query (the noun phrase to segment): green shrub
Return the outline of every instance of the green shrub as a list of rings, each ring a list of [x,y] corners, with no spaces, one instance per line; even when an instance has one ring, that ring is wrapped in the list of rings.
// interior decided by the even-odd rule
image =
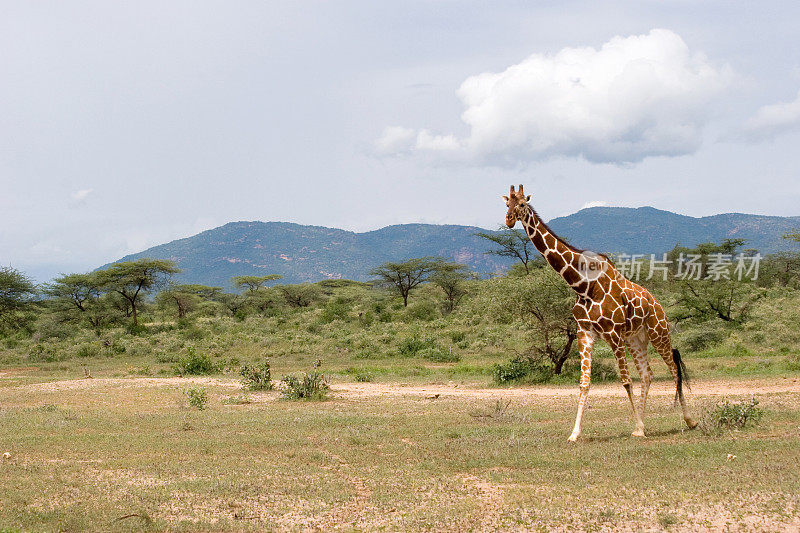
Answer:
[[[202,387],[189,387],[182,392],[187,396],[190,406],[198,409],[199,410],[204,410],[206,406],[208,399],[208,395],[206,389]]]
[[[434,338],[429,338],[421,339],[416,336],[412,336],[401,341],[398,347],[399,354],[403,356],[411,357],[416,355],[423,350],[436,348]]]
[[[532,383],[545,383],[550,380],[553,374],[551,365],[528,357],[520,356],[511,359],[508,363],[502,364],[495,364],[493,368],[492,374],[494,381],[498,384],[521,383],[521,382]]]
[[[264,361],[259,364],[255,364],[251,366],[247,365],[242,366],[240,372],[242,379],[242,384],[245,389],[253,391],[262,390],[273,390],[273,385],[271,379],[271,373],[269,361]]]
[[[213,373],[217,371],[217,367],[206,354],[198,354],[194,347],[188,347],[186,356],[179,359],[175,369],[179,375],[205,375]]]
[[[103,345],[104,349],[111,354],[116,354],[118,355],[126,352],[126,347],[119,339],[109,340],[108,339],[103,341]]]
[[[453,343],[459,343],[465,340],[466,338],[466,333],[463,331],[453,331],[450,333],[450,337]]]
[[[758,407],[759,402],[755,397],[748,400],[733,402],[726,400],[719,402],[705,412],[700,422],[700,427],[703,433],[708,434],[714,434],[726,429],[730,430],[737,429],[743,429],[748,426],[758,424],[763,415],[763,410]]]
[[[436,304],[429,301],[423,301],[421,302],[416,302],[408,306],[405,311],[405,320],[408,322],[413,322],[418,321],[429,322],[439,318],[441,314]]]
[[[724,340],[725,336],[724,332],[718,329],[708,329],[706,326],[701,328],[689,330],[681,336],[681,342],[689,351],[694,352],[701,351],[718,344]]]
[[[352,311],[352,303],[347,299],[338,295],[337,297],[329,299],[325,304],[321,319],[321,323],[329,323],[338,320],[348,320],[349,315]]]
[[[99,351],[99,347],[95,345],[91,344],[81,344],[77,349],[75,353],[77,357],[92,357],[98,355]]]
[[[34,344],[29,351],[28,357],[31,362],[53,362],[62,361],[64,357],[56,348],[55,346],[40,344]]]
[[[135,336],[143,335],[147,333],[148,331],[147,327],[141,324],[131,324],[133,323],[127,325],[125,329],[128,334]]]
[[[306,373],[300,378],[293,375],[287,375],[281,381],[283,385],[282,398],[290,400],[296,400],[300,399],[321,401],[326,399],[329,390],[329,386],[319,369],[321,365],[321,361],[316,361],[314,368],[310,373]]]

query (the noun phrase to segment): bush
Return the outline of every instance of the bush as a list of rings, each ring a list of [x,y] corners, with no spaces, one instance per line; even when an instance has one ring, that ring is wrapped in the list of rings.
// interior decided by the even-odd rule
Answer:
[[[541,361],[537,361],[529,357],[519,356],[511,359],[507,364],[495,364],[492,371],[492,375],[495,382],[499,384],[519,383],[523,382],[532,383],[546,383],[553,377],[552,366]]]
[[[434,339],[432,338],[421,339],[416,336],[412,336],[401,341],[398,347],[398,350],[401,355],[410,357],[418,355],[418,353],[426,349],[432,349],[436,348]]]
[[[749,400],[734,402],[726,400],[719,402],[706,412],[701,419],[700,424],[701,431],[706,434],[714,434],[726,429],[730,430],[739,429],[743,429],[748,426],[758,424],[763,415],[763,410],[757,407],[759,403],[755,397]]]
[[[46,363],[61,361],[65,359],[54,346],[39,344],[35,344],[30,349],[28,356],[29,361],[34,362],[48,362]]]
[[[126,332],[131,335],[136,336],[143,335],[148,332],[148,328],[141,324],[131,324],[126,325]]]
[[[698,329],[688,330],[681,338],[682,343],[690,351],[695,352],[704,350],[714,345],[718,345],[725,337],[725,333],[718,329],[709,329],[704,327]]]
[[[329,323],[338,320],[346,321],[353,309],[352,303],[346,299],[340,296],[328,300],[325,305],[321,318],[321,323]]]
[[[176,372],[180,375],[206,375],[216,372],[217,368],[206,354],[197,354],[193,347],[187,347],[187,356],[180,358],[175,368]]]
[[[290,400],[325,400],[329,389],[329,386],[319,369],[321,365],[321,361],[316,361],[314,368],[310,373],[305,373],[302,378],[292,375],[285,376],[281,381],[283,385],[282,398]]]
[[[408,306],[405,311],[405,320],[408,322],[414,322],[418,321],[429,322],[439,318],[441,315],[436,304],[429,301],[423,301],[421,302],[416,302]]]
[[[76,352],[76,356],[84,358],[91,357],[95,356],[99,354],[99,347],[92,344],[82,344],[77,348]]]
[[[556,376],[553,372],[553,365],[548,361],[531,357],[519,356],[512,359],[507,364],[495,364],[492,371],[493,380],[498,384],[523,383],[539,384],[547,383],[558,377],[562,379],[573,379],[578,380],[580,376],[580,363],[576,361],[571,361],[565,364],[560,375]],[[616,367],[596,359],[592,362],[591,377],[592,382],[614,381],[617,377]]]
[[[190,406],[198,409],[199,410],[204,410],[208,400],[208,397],[206,389],[202,387],[191,387],[184,390],[184,394],[187,396]]]
[[[244,388],[251,391],[264,390],[272,390],[273,386],[271,379],[271,373],[269,361],[265,361],[260,364],[254,364],[253,366],[245,365],[241,367],[240,373],[242,377],[242,383]]]
[[[456,344],[462,342],[466,339],[466,333],[463,331],[453,331],[450,333],[450,337],[452,341],[452,342]]]

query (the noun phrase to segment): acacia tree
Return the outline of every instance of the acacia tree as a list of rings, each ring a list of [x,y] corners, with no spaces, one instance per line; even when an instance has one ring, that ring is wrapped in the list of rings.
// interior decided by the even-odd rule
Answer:
[[[740,323],[744,321],[754,303],[764,294],[763,290],[758,289],[754,283],[723,277],[710,279],[708,257],[718,254],[733,256],[746,241],[739,239],[726,239],[719,243],[702,243],[693,249],[677,247],[671,252],[673,260],[679,258],[681,254],[699,256],[700,270],[699,275],[688,277],[678,282],[679,291],[677,296],[678,310],[677,321],[689,319],[702,320],[717,318],[729,323]]]
[[[465,282],[471,277],[465,265],[454,263],[443,263],[435,273],[430,278],[431,283],[439,287],[445,293],[445,313],[451,313],[461,300],[466,293]]]
[[[391,287],[403,298],[404,306],[408,306],[408,296],[412,290],[429,279],[431,275],[440,270],[447,262],[437,257],[423,257],[397,263],[393,262],[387,262],[370,271],[370,275],[377,276],[379,283]]]
[[[268,282],[278,280],[283,278],[283,276],[278,274],[268,274],[270,275],[256,276],[250,275],[236,276],[231,279],[235,287],[239,289],[246,289],[247,293],[252,294],[262,287]]]
[[[307,283],[283,285],[277,287],[286,303],[291,307],[300,308],[307,307],[323,298],[323,293],[320,287],[315,284]]]
[[[496,247],[485,252],[486,255],[494,255],[502,257],[509,257],[518,259],[526,274],[530,273],[532,264],[538,256],[538,252],[536,251],[527,235],[521,230],[506,228],[502,228],[498,231],[493,233],[481,232],[474,234],[489,241]]]
[[[63,274],[55,279],[49,284],[45,286],[45,293],[54,299],[54,305],[64,312],[71,311],[74,315],[76,311],[79,317],[84,319],[94,328],[99,328],[108,320],[107,307],[101,298],[103,294],[103,281],[97,271],[83,274]]]
[[[156,299],[162,304],[174,305],[179,319],[183,318],[190,312],[197,308],[198,305],[205,300],[212,300],[223,290],[219,287],[212,287],[196,284],[181,284],[170,286],[168,289],[160,291]]]
[[[560,374],[564,364],[572,353],[574,343],[577,338],[577,324],[572,314],[572,308],[575,302],[575,293],[554,270],[548,268],[534,271],[528,276],[514,278],[507,276],[489,281],[492,293],[501,296],[492,299],[489,311],[496,316],[506,316],[524,320],[529,326],[532,333],[531,359],[546,358],[551,362],[553,374]]]
[[[138,307],[141,302],[141,297],[148,292],[163,285],[169,278],[173,274],[180,272],[174,262],[169,260],[145,259],[140,259],[135,261],[116,263],[98,274],[105,289],[119,294],[130,307],[134,327],[138,325]]]
[[[11,267],[0,267],[0,326],[4,325],[12,327],[18,327],[27,321],[26,314],[33,308],[33,300],[36,294],[36,288],[32,280],[21,272]]]

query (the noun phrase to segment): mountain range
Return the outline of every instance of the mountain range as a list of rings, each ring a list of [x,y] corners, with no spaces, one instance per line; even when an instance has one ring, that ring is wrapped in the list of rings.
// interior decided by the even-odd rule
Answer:
[[[485,254],[493,244],[474,234],[488,230],[472,226],[417,224],[394,225],[373,231],[358,233],[339,229],[282,222],[234,222],[123,257],[118,261],[128,261],[146,257],[174,260],[183,271],[178,277],[181,282],[230,287],[230,278],[237,275],[282,274],[282,284],[342,278],[364,281],[370,279],[369,270],[384,262],[426,256],[441,256],[467,265],[473,270],[485,273],[504,271],[513,263],[512,259]],[[780,217],[733,213],[697,218],[651,208],[592,207],[547,222],[553,231],[577,247],[605,253],[649,254],[666,252],[678,244],[691,247],[703,242],[718,242],[729,237],[746,240],[744,248],[754,248],[765,254],[797,248],[796,244],[782,238],[783,234],[800,228],[800,217]]]

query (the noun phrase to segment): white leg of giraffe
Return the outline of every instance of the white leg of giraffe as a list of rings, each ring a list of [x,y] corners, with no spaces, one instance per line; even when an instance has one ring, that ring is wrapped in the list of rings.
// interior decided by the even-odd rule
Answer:
[[[643,420],[649,388],[653,378],[653,373],[648,361],[647,348],[648,340],[644,329],[628,339],[628,346],[630,350],[639,374],[641,382],[641,396],[638,411],[636,408],[632,395],[631,387],[627,387],[629,398],[633,406],[636,423],[636,427],[632,435],[639,437],[645,437]]]
[[[569,442],[575,442],[580,434],[582,417],[589,390],[591,379],[591,373],[592,351],[595,338],[595,333],[581,329],[578,332],[578,338],[581,360],[580,392],[576,419],[573,431],[569,438]]]

